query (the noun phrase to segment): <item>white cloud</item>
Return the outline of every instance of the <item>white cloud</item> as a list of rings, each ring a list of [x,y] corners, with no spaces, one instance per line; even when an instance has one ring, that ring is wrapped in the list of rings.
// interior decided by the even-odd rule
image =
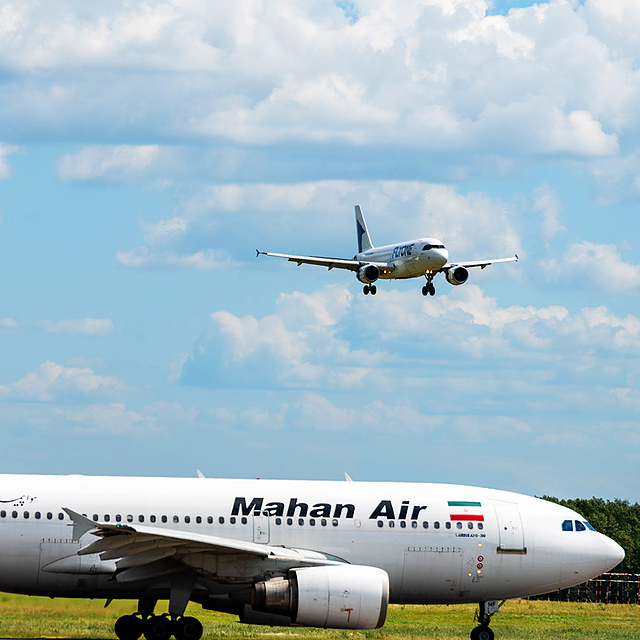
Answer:
[[[211,250],[200,251],[192,254],[178,254],[173,251],[154,251],[145,246],[137,249],[129,251],[117,250],[115,259],[126,267],[137,268],[171,267],[205,269],[226,269],[234,267],[235,263],[230,259],[225,251]]]
[[[550,282],[572,283],[579,282],[604,291],[618,292],[634,290],[640,286],[640,266],[623,261],[617,246],[609,244],[599,244],[587,241],[570,244],[559,258],[550,258],[541,263],[541,268]]]
[[[550,188],[548,184],[542,184],[534,190],[532,207],[534,211],[539,212],[542,216],[542,233],[544,240],[548,243],[557,235],[567,229],[560,223],[561,202],[554,190]]]
[[[59,396],[70,394],[92,395],[108,392],[121,388],[122,384],[117,378],[95,374],[91,368],[66,367],[51,361],[47,361],[40,365],[36,371],[30,372],[22,379],[7,385],[0,385],[0,396],[10,399],[27,399],[41,401],[50,401]]]
[[[55,407],[50,409],[51,417],[60,418],[74,426],[71,429],[84,435],[93,434],[97,435],[106,434],[123,434],[139,436],[160,431],[155,417],[142,415],[135,411],[128,409],[121,403],[112,403],[108,404],[96,404],[79,407]]]
[[[18,151],[18,147],[4,144],[0,144],[0,179],[7,179],[11,177],[11,168],[7,160],[8,156]]]
[[[127,181],[148,167],[158,156],[160,148],[156,145],[134,146],[135,145],[103,146],[94,145],[85,147],[78,152],[65,154],[59,159],[57,168],[58,176],[61,180],[94,180]]]
[[[46,333],[73,335],[98,336],[106,336],[113,332],[114,326],[113,321],[109,319],[84,318],[86,319],[72,319],[59,321],[45,320],[41,321],[40,325]]]

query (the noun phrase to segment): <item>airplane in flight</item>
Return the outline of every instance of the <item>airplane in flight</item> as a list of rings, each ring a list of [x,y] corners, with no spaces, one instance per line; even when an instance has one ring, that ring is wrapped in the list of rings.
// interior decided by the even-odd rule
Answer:
[[[364,284],[362,293],[374,295],[378,292],[375,283],[378,279],[405,279],[424,276],[427,282],[422,288],[422,295],[435,295],[435,288],[432,281],[435,275],[442,272],[449,283],[456,286],[464,284],[469,277],[468,269],[474,267],[484,268],[494,263],[518,261],[518,256],[504,258],[484,260],[449,262],[449,254],[441,240],[426,237],[390,245],[378,247],[373,246],[360,205],[355,205],[355,212],[358,252],[352,259],[333,258],[318,256],[304,256],[266,252],[256,250],[257,256],[262,255],[284,258],[299,265],[308,264],[326,267],[330,270],[334,268],[346,269],[356,272],[357,279]]]
[[[238,615],[241,623],[347,629],[374,629],[384,625],[389,603],[435,604],[480,603],[471,640],[493,640],[490,620],[506,599],[530,596],[576,585],[614,568],[625,556],[620,545],[596,531],[574,510],[547,501],[510,492],[460,485],[416,483],[209,479],[199,478],[166,478],[17,475],[0,475],[0,591],[41,596],[137,600],[137,611],[117,619],[114,634],[121,640],[137,640],[143,633],[147,640],[200,640],[203,630],[197,618],[183,613],[190,600],[207,609]],[[168,600],[168,613],[156,614],[157,600]]]

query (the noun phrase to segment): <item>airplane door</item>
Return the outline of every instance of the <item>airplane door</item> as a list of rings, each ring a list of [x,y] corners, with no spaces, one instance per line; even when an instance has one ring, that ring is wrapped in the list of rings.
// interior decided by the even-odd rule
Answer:
[[[526,553],[523,528],[519,510],[517,504],[511,503],[497,503],[495,507],[498,525],[499,535],[499,540],[498,553]]]
[[[269,518],[266,516],[260,515],[253,517],[253,538],[254,542],[259,543],[268,544],[270,539],[269,530]]]

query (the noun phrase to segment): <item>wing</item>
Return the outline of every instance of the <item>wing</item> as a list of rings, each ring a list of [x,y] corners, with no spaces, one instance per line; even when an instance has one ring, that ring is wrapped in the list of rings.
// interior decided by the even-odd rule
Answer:
[[[78,556],[97,554],[102,563],[106,563],[117,582],[136,582],[183,571],[187,566],[202,575],[225,582],[245,582],[264,572],[278,570],[285,570],[293,567],[343,564],[345,560],[320,552],[272,546],[246,541],[166,528],[144,526],[130,523],[124,524],[97,523],[70,509],[65,508],[73,523],[75,540],[89,532],[97,538],[79,549]],[[48,569],[55,571],[55,566]]]
[[[308,264],[325,267],[330,270],[334,268],[347,269],[347,270],[356,271],[362,266],[366,264],[373,264],[381,269],[394,270],[394,265],[383,262],[367,262],[356,260],[315,256],[302,256],[276,253],[257,251],[257,256],[262,255],[283,258],[295,263],[299,266],[302,264]]]
[[[458,262],[448,263],[442,267],[441,271],[446,271],[450,268],[454,266],[461,266],[467,268],[476,267],[480,267],[483,269],[487,266],[497,263],[510,262],[517,262],[519,259],[517,255],[513,257],[496,259],[469,261]]]

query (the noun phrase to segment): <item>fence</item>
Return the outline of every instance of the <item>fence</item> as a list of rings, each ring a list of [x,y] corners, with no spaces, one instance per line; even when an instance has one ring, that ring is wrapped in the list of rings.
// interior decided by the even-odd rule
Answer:
[[[606,573],[587,582],[568,589],[562,589],[542,595],[528,598],[532,600],[542,600],[572,602],[582,602],[616,604],[640,604],[640,574],[612,573]]]

